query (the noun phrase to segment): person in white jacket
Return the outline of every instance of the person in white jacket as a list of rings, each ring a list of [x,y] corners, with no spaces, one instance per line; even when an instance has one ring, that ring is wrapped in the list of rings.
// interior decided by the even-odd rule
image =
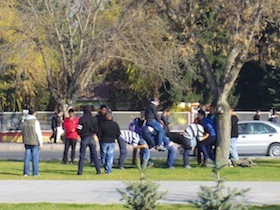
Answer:
[[[40,124],[36,117],[36,112],[34,108],[30,108],[28,114],[23,123],[22,132],[23,144],[24,142],[25,148],[24,164],[23,175],[25,176],[29,176],[30,174],[30,163],[32,159],[32,172],[33,176],[38,176],[39,174],[39,150],[42,148],[43,144],[43,138],[40,126]]]

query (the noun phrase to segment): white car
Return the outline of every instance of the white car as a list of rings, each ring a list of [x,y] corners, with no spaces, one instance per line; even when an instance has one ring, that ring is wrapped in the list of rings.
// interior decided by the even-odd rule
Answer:
[[[238,153],[239,154],[249,155],[250,154],[254,155],[261,154],[276,157],[280,157],[280,126],[276,124],[272,123],[268,121],[240,121],[238,124],[239,136],[236,145]]]

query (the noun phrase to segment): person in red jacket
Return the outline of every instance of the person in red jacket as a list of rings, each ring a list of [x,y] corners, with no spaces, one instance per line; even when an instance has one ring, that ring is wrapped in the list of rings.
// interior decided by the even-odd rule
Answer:
[[[75,117],[74,109],[69,109],[69,117],[65,119],[63,123],[63,127],[65,132],[65,145],[63,157],[63,164],[67,164],[68,162],[68,152],[71,145],[71,160],[70,164],[72,164],[74,163],[75,155],[75,151],[76,145],[78,138],[77,127],[79,120],[77,117]]]

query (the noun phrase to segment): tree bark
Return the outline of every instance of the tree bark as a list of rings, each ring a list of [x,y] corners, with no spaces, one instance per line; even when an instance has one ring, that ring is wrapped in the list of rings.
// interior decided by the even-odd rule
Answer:
[[[216,163],[219,165],[227,164],[227,161],[229,158],[230,137],[231,127],[230,107],[227,101],[227,97],[222,97],[226,94],[222,94],[221,97],[219,97],[217,101],[216,112],[216,118],[217,134],[216,155]]]

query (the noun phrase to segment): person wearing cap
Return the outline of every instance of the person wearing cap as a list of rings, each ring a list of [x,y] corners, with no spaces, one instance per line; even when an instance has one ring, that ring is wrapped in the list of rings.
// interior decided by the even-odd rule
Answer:
[[[155,150],[156,149],[160,151],[164,151],[167,149],[163,147],[163,140],[165,133],[165,132],[162,126],[161,125],[161,121],[159,116],[157,107],[159,106],[160,100],[156,97],[155,96],[147,106],[145,110],[145,118],[148,126],[152,127],[157,133],[156,144]]]
[[[65,134],[65,144],[63,156],[63,162],[61,163],[67,164],[68,162],[68,152],[71,145],[71,159],[70,164],[73,164],[74,162],[75,156],[75,152],[76,144],[78,139],[77,126],[79,122],[79,118],[75,117],[74,109],[69,109],[68,114],[69,112],[69,117],[65,118],[63,125],[62,124]]]
[[[77,127],[77,131],[81,138],[80,149],[80,154],[78,167],[78,171],[77,175],[82,175],[84,166],[84,161],[87,147],[91,148],[90,149],[91,155],[91,159],[95,166],[97,174],[101,174],[99,161],[96,149],[96,143],[94,139],[94,135],[96,135],[98,131],[98,123],[96,117],[92,116],[92,107],[90,106],[85,106],[83,115],[79,120],[78,126]]]
[[[112,173],[112,166],[114,158],[114,154],[115,140],[119,138],[120,134],[120,130],[119,126],[113,119],[112,113],[109,111],[107,111],[106,116],[106,121],[101,122],[99,128],[99,136],[98,134],[100,145],[100,150],[101,158],[105,171],[105,173],[110,174]]]
[[[203,153],[204,157],[204,165],[206,165],[209,163],[213,162],[215,159],[215,152],[213,152],[213,147],[217,146],[216,145],[216,130],[215,126],[211,120],[205,117],[205,111],[204,111],[200,109],[198,112],[198,117],[199,121],[202,125],[204,128],[205,132],[208,136],[209,137],[204,140],[199,142],[199,144]]]
[[[42,148],[43,144],[43,138],[40,126],[40,124],[36,117],[36,111],[34,108],[30,108],[28,114],[23,123],[22,131],[22,135],[23,141],[25,148],[24,164],[23,175],[26,176],[30,176],[30,162],[32,159],[32,172],[33,176],[38,176],[39,174],[39,150]]]

